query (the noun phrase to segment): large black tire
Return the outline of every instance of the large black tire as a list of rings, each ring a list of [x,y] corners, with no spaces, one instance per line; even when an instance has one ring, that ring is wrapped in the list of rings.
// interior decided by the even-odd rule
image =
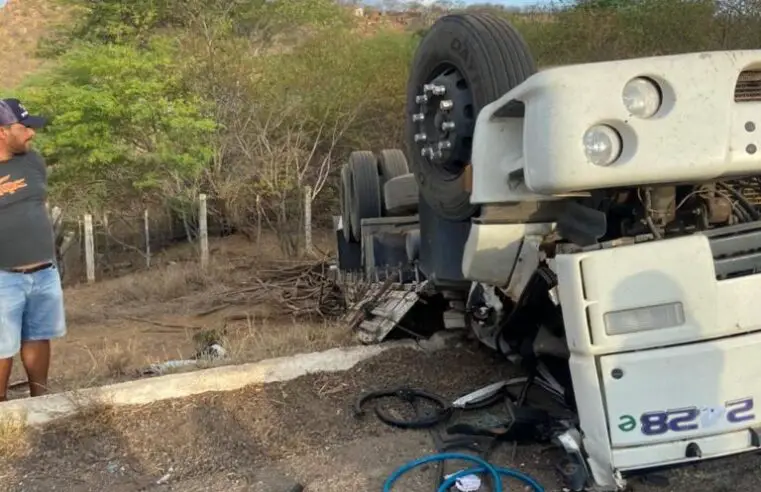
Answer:
[[[391,179],[410,173],[407,160],[403,151],[398,149],[385,149],[380,151],[378,158],[380,176],[382,186]]]
[[[396,149],[384,149],[379,152],[378,157],[378,163],[380,179],[380,184],[382,192],[382,207],[385,212],[389,211],[385,198],[385,194],[384,190],[387,183],[393,179],[410,173],[407,161],[403,151]]]
[[[348,242],[352,242],[351,213],[351,197],[352,193],[351,182],[351,171],[348,164],[344,164],[341,169],[341,181],[339,189],[341,208],[341,212],[343,232],[344,239]]]
[[[384,206],[387,216],[397,216],[417,213],[419,198],[419,188],[415,176],[411,173],[395,177],[386,182],[383,189],[384,195]]]
[[[351,177],[350,220],[352,237],[357,241],[361,241],[361,220],[367,218],[377,218],[382,216],[381,192],[377,158],[371,151],[355,151],[350,154],[348,164]]]
[[[524,40],[505,19],[486,13],[464,13],[444,16],[435,23],[423,39],[415,54],[407,87],[406,126],[406,140],[409,165],[418,180],[422,194],[438,215],[450,220],[464,220],[478,213],[478,206],[470,204],[470,194],[464,182],[464,170],[470,161],[473,133],[477,116],[482,108],[500,97],[536,72],[536,66]],[[413,121],[413,115],[420,113],[422,108],[416,97],[425,93],[424,86],[433,83],[449,86],[446,97],[455,102],[450,114],[458,126],[447,134],[432,122],[435,118],[427,117],[422,121]],[[451,147],[442,158],[423,157],[422,152],[435,139],[439,142],[449,140]],[[427,141],[416,141],[415,135],[426,133]],[[440,133],[428,135],[429,131]],[[437,98],[434,103],[441,104]]]

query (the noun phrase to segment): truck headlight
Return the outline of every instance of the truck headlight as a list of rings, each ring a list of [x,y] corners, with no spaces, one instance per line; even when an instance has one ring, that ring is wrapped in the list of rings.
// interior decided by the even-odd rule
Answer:
[[[617,160],[621,153],[622,147],[622,142],[621,137],[617,131],[608,125],[597,125],[588,129],[583,137],[583,144],[587,158],[594,164],[600,166],[606,166],[611,164]]]
[[[606,334],[611,335],[618,335],[674,327],[683,325],[685,322],[684,308],[681,302],[675,302],[666,304],[649,306],[638,308],[609,312],[604,314],[604,321]]]
[[[638,77],[629,81],[624,87],[622,96],[624,105],[631,115],[641,118],[650,118],[660,109],[662,102],[662,94],[658,85],[653,81],[644,77]]]

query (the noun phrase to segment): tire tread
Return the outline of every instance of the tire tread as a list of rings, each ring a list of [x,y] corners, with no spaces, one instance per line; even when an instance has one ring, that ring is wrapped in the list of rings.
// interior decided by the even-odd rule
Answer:
[[[352,235],[356,241],[361,241],[361,220],[367,218],[376,218],[382,216],[380,180],[378,173],[378,165],[376,156],[371,151],[355,151],[350,154],[348,164],[351,170],[352,188],[350,214],[351,221]]]

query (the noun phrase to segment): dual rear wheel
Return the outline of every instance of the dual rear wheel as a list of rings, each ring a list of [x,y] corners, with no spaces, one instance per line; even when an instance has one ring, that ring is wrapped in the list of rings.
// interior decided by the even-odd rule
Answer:
[[[412,215],[416,213],[419,192],[414,175],[410,173],[405,153],[398,149],[385,149],[376,154],[369,151],[356,151],[351,153],[347,162],[341,169],[340,202],[341,200],[343,232],[345,240],[351,242],[361,242],[360,226],[363,219]]]
[[[444,16],[435,23],[423,39],[415,54],[407,87],[405,119],[406,154],[398,149],[382,150],[377,156],[369,151],[354,151],[341,171],[341,200],[344,234],[346,241],[359,241],[361,219],[414,214],[420,194],[441,218],[456,221],[467,220],[478,213],[478,206],[470,202],[465,170],[470,163],[476,120],[481,109],[511,90],[536,72],[536,67],[526,43],[506,19],[487,13],[464,13]]]

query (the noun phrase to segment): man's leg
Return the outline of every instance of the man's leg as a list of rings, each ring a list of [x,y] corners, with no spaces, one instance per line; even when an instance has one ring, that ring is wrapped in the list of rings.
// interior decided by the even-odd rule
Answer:
[[[13,358],[5,358],[0,361],[0,402],[7,401],[7,390],[9,382],[12,366]]]
[[[0,271],[0,401],[5,401],[7,397],[7,389],[11,372],[13,357],[19,352],[26,295],[26,287],[23,277],[19,274]]]
[[[50,342],[46,340],[28,341],[22,342],[20,351],[22,360],[27,374],[31,398],[47,393],[47,383],[50,359]]]
[[[21,356],[29,381],[30,393],[32,397],[39,396],[46,393],[48,389],[48,374],[51,354],[50,345],[50,340],[64,336],[66,332],[65,318],[62,289],[58,272],[54,267],[27,275],[32,278],[32,287],[27,299],[21,336]]]

